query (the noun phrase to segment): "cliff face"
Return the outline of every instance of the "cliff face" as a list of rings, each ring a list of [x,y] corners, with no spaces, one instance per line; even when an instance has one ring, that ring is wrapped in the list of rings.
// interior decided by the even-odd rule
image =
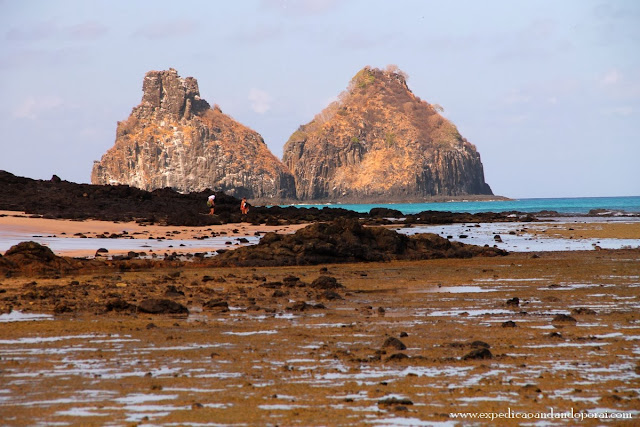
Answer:
[[[145,75],[142,102],[134,108],[128,119],[118,123],[115,145],[105,153],[100,161],[94,162],[91,178],[92,184],[126,184],[146,190],[168,187],[181,191],[199,191],[209,188],[219,190],[238,197],[259,198],[295,198],[294,178],[270,151],[259,134],[237,122],[200,98],[196,78],[180,78],[176,70],[171,69],[167,71],[150,71]]]
[[[440,195],[492,195],[491,188],[485,183],[483,168],[479,154],[474,146],[461,136],[454,125],[438,113],[438,107],[421,100],[410,91],[403,73],[395,69],[382,70],[366,67],[353,78],[347,90],[339,96],[339,100],[331,104],[311,121],[292,134],[284,148],[283,160],[295,178],[298,199],[367,200],[386,200],[391,201],[414,200]]]

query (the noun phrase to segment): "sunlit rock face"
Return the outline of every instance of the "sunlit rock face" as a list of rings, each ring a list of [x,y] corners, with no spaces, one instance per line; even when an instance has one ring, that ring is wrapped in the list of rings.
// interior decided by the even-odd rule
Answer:
[[[199,191],[209,188],[223,191],[234,196],[253,198],[295,198],[295,189],[293,177],[279,160],[270,151],[259,134],[222,113],[219,107],[211,107],[208,102],[200,98],[197,80],[191,77],[181,78],[175,69],[162,71],[150,71],[144,77],[142,102],[133,109],[128,119],[118,122],[115,143],[93,167],[90,181],[94,184],[126,184],[147,190],[169,187],[184,192]]]
[[[441,107],[427,103],[413,94],[406,84],[406,75],[395,67],[389,67],[385,70],[366,67],[355,75],[348,87],[337,100],[291,135],[284,148],[283,162],[294,175],[297,197],[304,200],[371,201],[415,201],[433,196],[492,195],[492,190],[485,182],[482,162],[475,147],[460,135],[455,125],[439,114]]]

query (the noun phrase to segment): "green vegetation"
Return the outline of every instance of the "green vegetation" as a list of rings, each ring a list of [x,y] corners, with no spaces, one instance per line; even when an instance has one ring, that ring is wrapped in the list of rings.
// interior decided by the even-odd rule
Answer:
[[[395,134],[393,133],[386,133],[384,139],[386,147],[389,148],[395,145]]]
[[[365,67],[357,73],[354,77],[351,82],[352,86],[360,88],[364,88],[371,84],[375,81],[375,77],[372,71],[369,67]]]
[[[304,132],[300,130],[296,130],[290,137],[287,142],[287,143],[293,141],[303,141],[307,139],[307,134]]]

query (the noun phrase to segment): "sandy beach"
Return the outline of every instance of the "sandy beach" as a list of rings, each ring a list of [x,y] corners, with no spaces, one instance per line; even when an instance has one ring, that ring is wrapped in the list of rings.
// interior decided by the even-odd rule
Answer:
[[[9,234],[13,233],[23,235],[26,240],[30,236],[49,236],[59,238],[72,238],[103,239],[107,246],[110,238],[149,240],[160,239],[171,240],[175,239],[186,240],[194,240],[203,239],[204,244],[200,245],[196,249],[178,248],[182,253],[193,252],[214,251],[220,247],[213,244],[208,246],[203,238],[209,238],[213,236],[226,236],[230,238],[253,236],[270,232],[285,233],[293,233],[307,224],[283,225],[279,226],[253,225],[249,223],[240,223],[204,226],[198,227],[149,225],[132,222],[116,222],[93,220],[84,220],[80,221],[61,219],[48,219],[29,215],[22,212],[0,211],[0,234]],[[60,255],[75,257],[90,257],[95,255],[96,249],[80,248],[55,251]],[[109,249],[109,254],[120,254],[128,252],[128,249]]]

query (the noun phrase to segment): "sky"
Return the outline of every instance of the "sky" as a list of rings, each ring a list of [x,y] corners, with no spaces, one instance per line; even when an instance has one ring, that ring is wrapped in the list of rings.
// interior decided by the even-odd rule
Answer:
[[[483,0],[302,0],[184,1],[147,0],[0,0],[0,169],[31,178],[50,179],[53,174],[70,181],[89,183],[92,165],[114,144],[117,121],[125,120],[142,98],[142,80],[147,71],[175,68],[182,77],[196,77],[202,97],[238,121],[260,133],[271,151],[281,159],[283,145],[294,131],[333,101],[358,71],[366,66],[382,68],[392,63],[409,75],[408,86],[416,96],[444,108],[443,115],[453,122],[463,136],[477,147],[484,166],[485,178],[496,194],[514,198],[617,196],[640,195],[640,2],[633,0]]]

